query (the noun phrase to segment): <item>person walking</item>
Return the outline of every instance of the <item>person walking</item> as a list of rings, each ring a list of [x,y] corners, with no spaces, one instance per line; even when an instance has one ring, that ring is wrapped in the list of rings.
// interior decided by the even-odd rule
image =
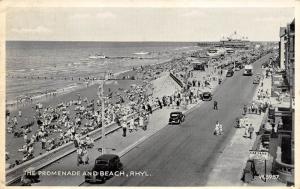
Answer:
[[[80,146],[77,150],[77,166],[78,166],[82,163],[82,159],[83,151],[81,147]]]
[[[152,114],[152,108],[150,104],[148,102],[147,107],[147,109],[150,114]]]
[[[22,111],[20,109],[18,112],[19,117],[22,117]]]
[[[254,127],[252,125],[251,123],[248,129],[249,134],[249,138],[252,139],[252,135],[254,131]]]
[[[129,124],[129,132],[131,133],[133,130],[134,124],[134,120],[132,119],[134,118],[130,119]]]
[[[246,104],[244,104],[243,111],[244,109],[243,115],[246,115],[247,113],[247,109],[248,109]]]
[[[216,101],[214,101],[214,104],[213,109],[218,110],[218,102]]]
[[[176,103],[177,109],[179,109],[180,103],[179,99],[177,99]]]
[[[123,135],[121,136],[126,137],[127,128],[127,124],[126,121],[123,121],[122,124]]]
[[[17,126],[18,124],[17,118],[18,117],[14,116],[13,121],[13,126]]]
[[[144,130],[145,130],[144,125],[144,119],[142,115],[140,115],[139,118],[139,126]]]
[[[44,136],[41,140],[42,149],[46,149],[46,138]]]
[[[160,100],[158,98],[157,101],[160,109],[162,109],[162,104]]]
[[[223,128],[221,124],[220,125],[219,121],[217,121],[215,127],[214,134],[217,135],[222,135],[223,133]]]
[[[222,124],[219,123],[219,129],[218,127],[219,132],[219,135],[223,135],[223,128]]]
[[[89,164],[89,159],[88,152],[86,147],[84,147],[82,151],[82,161],[84,165],[87,164]]]

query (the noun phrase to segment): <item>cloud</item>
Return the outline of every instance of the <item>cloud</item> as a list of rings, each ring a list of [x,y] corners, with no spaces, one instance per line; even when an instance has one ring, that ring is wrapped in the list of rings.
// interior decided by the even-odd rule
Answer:
[[[202,11],[199,11],[193,10],[188,12],[187,12],[183,14],[182,13],[182,17],[203,17],[208,15]]]
[[[71,18],[74,19],[90,18],[92,15],[87,13],[79,13],[77,14],[71,15]]]
[[[96,17],[99,18],[115,18],[116,16],[116,15],[110,12],[106,11],[107,12],[100,12],[96,14]]]
[[[43,26],[38,26],[34,28],[12,28],[11,31],[16,33],[23,34],[47,34],[52,33],[52,30],[49,29]]]
[[[108,11],[104,11],[106,12],[90,13],[80,13],[74,14],[69,17],[72,19],[77,19],[75,20],[82,19],[86,19],[99,18],[106,19],[111,18],[115,18],[116,16],[116,15]]]
[[[268,16],[264,17],[256,18],[255,21],[262,22],[287,22],[287,23],[292,21],[292,17],[286,16]]]

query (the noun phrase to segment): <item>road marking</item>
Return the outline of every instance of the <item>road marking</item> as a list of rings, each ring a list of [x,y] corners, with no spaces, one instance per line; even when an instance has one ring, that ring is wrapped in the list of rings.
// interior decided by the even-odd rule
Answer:
[[[126,148],[118,154],[120,155],[118,156],[123,156],[131,150],[142,142],[149,137],[147,136],[149,135],[145,136],[144,136],[134,143]]]

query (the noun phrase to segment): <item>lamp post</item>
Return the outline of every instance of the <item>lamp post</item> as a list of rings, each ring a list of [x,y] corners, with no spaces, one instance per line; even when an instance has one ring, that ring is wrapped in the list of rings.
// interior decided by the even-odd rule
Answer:
[[[104,100],[104,84],[105,80],[106,79],[102,80],[101,85],[101,124],[102,130],[101,128],[102,140],[103,146],[105,146],[105,132],[104,117],[104,103],[105,105]],[[102,153],[105,154],[105,149],[104,147]]]
[[[104,117],[104,103],[105,105],[104,100],[104,84],[106,80],[106,72],[104,72],[104,79],[102,79],[100,87],[101,88],[99,92],[99,96],[98,96],[101,101],[101,137],[103,145],[104,147],[105,145],[105,134]],[[105,152],[105,148],[101,148],[104,150],[101,151],[103,155]]]
[[[106,148],[105,145],[105,139],[106,137],[105,132],[104,117],[105,111],[104,104],[105,106],[104,99],[105,101],[104,93],[104,89],[105,81],[110,80],[125,80],[127,79],[123,79],[111,78],[110,75],[108,77],[106,72],[102,72],[104,73],[104,79],[102,79],[101,86],[101,90],[99,92],[99,97],[101,101],[101,136],[103,145],[102,151],[101,149],[102,154],[105,154],[105,149],[110,149],[114,151],[116,149],[112,148]],[[130,80],[132,79],[128,79],[126,80]],[[99,150],[100,148],[97,150]]]

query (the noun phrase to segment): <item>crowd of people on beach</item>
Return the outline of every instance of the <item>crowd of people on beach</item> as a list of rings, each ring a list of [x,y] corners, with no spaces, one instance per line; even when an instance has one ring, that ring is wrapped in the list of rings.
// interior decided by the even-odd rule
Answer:
[[[75,146],[82,156],[86,158],[86,148],[93,143],[89,137],[82,138],[82,136],[102,126],[101,104],[99,99],[88,99],[79,95],[78,98],[67,102],[62,102],[56,105],[50,105],[46,107],[39,103],[32,107],[35,111],[35,115],[30,118],[25,118],[20,115],[11,118],[9,112],[7,115],[7,132],[17,138],[23,137],[24,145],[19,147],[18,152],[23,153],[23,158],[16,160],[11,165],[11,167],[20,164],[33,158],[38,155],[35,151],[39,152],[50,151],[62,145],[72,141],[77,144]],[[152,95],[146,93],[146,86],[149,82],[145,81],[140,85],[132,85],[130,89],[125,89],[120,88],[119,91],[114,92],[110,97],[105,99],[104,117],[103,121],[105,125],[115,122],[124,128],[128,127],[129,133],[137,129],[137,125],[146,130],[146,124],[150,114],[153,112],[153,108],[157,106],[161,108],[175,102],[179,105],[181,100],[177,97],[172,97],[160,99],[153,99]],[[111,103],[109,98],[119,97],[119,101],[115,103]],[[127,117],[133,114],[138,115],[127,120]],[[8,160],[9,158],[9,153],[5,153]]]

